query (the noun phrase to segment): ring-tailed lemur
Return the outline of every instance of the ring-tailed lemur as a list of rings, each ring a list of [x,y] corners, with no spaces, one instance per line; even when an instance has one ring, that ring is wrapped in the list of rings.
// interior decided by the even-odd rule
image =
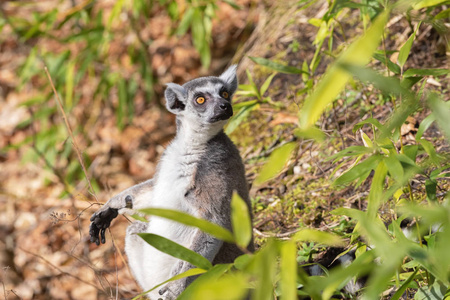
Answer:
[[[243,164],[238,151],[235,146],[222,130],[224,126],[233,113],[231,103],[231,99],[237,88],[236,65],[229,67],[220,77],[203,77],[192,80],[181,86],[170,82],[165,92],[166,106],[169,111],[176,114],[177,134],[165,151],[158,165],[156,174],[154,178],[134,186],[113,197],[92,216],[90,230],[91,242],[105,243],[105,231],[116,216],[132,210],[150,207],[174,209],[208,220],[231,230],[230,203],[233,191],[237,191],[250,208],[248,189]],[[135,234],[144,232],[157,234],[176,242],[202,255],[213,263],[229,263],[242,253],[235,245],[228,244],[209,235],[196,228],[190,227],[159,217],[151,217],[148,223],[136,221],[127,228],[125,249],[133,275],[144,291],[164,281],[193,267],[188,263],[156,250]],[[189,278],[172,282],[148,295],[152,299],[173,299],[182,292],[193,279]],[[248,250],[254,250],[252,244]]]

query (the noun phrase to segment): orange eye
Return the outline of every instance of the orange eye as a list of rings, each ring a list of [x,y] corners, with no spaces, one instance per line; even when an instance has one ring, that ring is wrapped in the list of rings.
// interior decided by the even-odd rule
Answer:
[[[222,97],[226,98],[230,97],[229,96],[228,92],[224,91],[222,93]]]
[[[199,104],[203,104],[205,102],[205,98],[203,97],[198,97],[197,99],[196,97],[196,102]]]

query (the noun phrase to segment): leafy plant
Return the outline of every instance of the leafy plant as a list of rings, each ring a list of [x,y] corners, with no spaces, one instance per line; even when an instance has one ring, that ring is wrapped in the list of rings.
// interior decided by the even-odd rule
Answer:
[[[363,145],[347,147],[330,158],[336,163],[344,160],[353,162],[333,183],[336,188],[354,183],[358,186],[370,184],[366,211],[346,208],[335,209],[333,214],[342,219],[357,223],[349,235],[338,228],[339,235],[308,229],[301,230],[285,241],[270,239],[256,253],[242,255],[232,264],[207,268],[205,273],[182,294],[181,299],[191,299],[207,293],[214,299],[232,298],[241,299],[248,290],[252,299],[294,299],[305,297],[316,299],[332,299],[348,283],[364,276],[369,277],[362,294],[363,299],[377,299],[392,288],[392,299],[400,299],[407,290],[415,290],[415,299],[440,299],[448,296],[450,284],[450,256],[447,252],[450,246],[450,223],[449,196],[438,195],[437,191],[447,189],[439,183],[448,177],[450,166],[448,156],[439,154],[433,143],[423,137],[424,133],[435,121],[449,139],[450,129],[446,120],[450,114],[448,102],[443,102],[437,94],[425,92],[423,82],[426,76],[442,76],[449,73],[446,69],[405,69],[406,63],[420,27],[419,23],[404,45],[400,47],[396,63],[387,58],[386,51],[377,49],[382,39],[385,25],[389,19],[390,8],[383,11],[379,1],[365,1],[361,4],[335,1],[323,19],[316,22],[325,32],[315,40],[318,46],[332,36],[329,32],[335,16],[345,7],[360,9],[364,26],[373,18],[372,25],[365,30],[365,34],[346,48],[322,77],[314,89],[310,90],[299,115],[300,129],[295,131],[298,136],[311,137],[321,131],[315,126],[318,119],[353,78],[382,92],[385,98],[392,100],[394,111],[386,121],[368,118],[355,125],[354,132],[360,135]],[[347,250],[354,249],[356,257],[351,263],[326,272],[321,276],[309,276],[296,263],[309,261],[316,250],[327,246],[346,246]],[[261,88],[257,88],[251,75],[247,72],[249,84],[240,86],[239,95],[255,99],[235,105],[238,112],[232,121],[239,122],[261,104],[271,104],[263,97],[274,75],[269,76]],[[255,182],[261,183],[275,176],[285,167],[297,145],[292,141],[271,154]],[[419,125],[414,143],[405,145],[399,130],[408,117],[420,110],[423,98],[432,112]],[[313,81],[315,61],[309,65],[304,63],[301,70],[260,58],[251,58],[257,63],[277,71],[304,76],[305,83]],[[415,196],[411,187],[411,179],[417,181],[418,176],[427,178],[419,181],[426,192],[426,199]],[[417,227],[410,234],[400,228],[400,223],[407,218],[414,220]],[[248,231],[247,221],[233,227],[234,242],[243,247],[247,243],[237,241],[236,231]],[[374,58],[385,66],[387,75],[373,67],[365,67]],[[393,212],[392,223],[386,227],[384,220],[386,206]],[[420,1],[418,8],[431,2]],[[233,211],[232,219],[237,219],[237,214]],[[231,122],[229,131],[235,129]],[[340,164],[335,171],[339,170],[344,164]]]

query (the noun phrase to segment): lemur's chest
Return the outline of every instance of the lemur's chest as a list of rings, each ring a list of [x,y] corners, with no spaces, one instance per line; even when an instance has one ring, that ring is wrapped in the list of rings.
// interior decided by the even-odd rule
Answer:
[[[186,193],[195,185],[195,178],[198,167],[199,160],[201,156],[201,151],[194,152],[185,150],[180,151],[174,147],[169,147],[159,163],[158,170],[156,177],[156,183],[154,189],[154,194],[155,206],[169,208],[186,211],[185,203],[184,202]]]

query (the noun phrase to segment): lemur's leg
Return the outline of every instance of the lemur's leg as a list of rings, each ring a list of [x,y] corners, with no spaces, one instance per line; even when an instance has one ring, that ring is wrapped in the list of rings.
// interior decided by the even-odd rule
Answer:
[[[214,258],[219,251],[224,242],[207,234],[200,230],[196,231],[192,244],[188,248],[200,254],[212,262]],[[190,283],[199,276],[193,276],[174,281],[169,283],[160,290],[159,293],[161,295],[166,294],[164,295],[170,298],[175,297],[174,299],[185,290]],[[171,273],[171,277],[175,276],[195,267],[191,264],[185,261],[179,260],[172,269]]]
[[[143,222],[139,221],[135,221],[129,225],[126,231],[125,244],[125,251],[127,255],[129,265],[135,279],[142,285],[142,276],[143,262],[145,258],[144,256],[143,249],[146,242],[136,233],[142,233],[147,231],[148,223]]]
[[[91,237],[89,241],[94,242],[98,245],[101,243],[105,243],[105,230],[109,227],[112,220],[118,216],[118,214],[122,214],[128,212],[133,212],[133,210],[148,207],[151,200],[151,194],[153,186],[153,179],[151,179],[131,187],[116,195],[109,200],[99,209],[94,213],[90,219],[92,221],[90,227],[89,233]]]

